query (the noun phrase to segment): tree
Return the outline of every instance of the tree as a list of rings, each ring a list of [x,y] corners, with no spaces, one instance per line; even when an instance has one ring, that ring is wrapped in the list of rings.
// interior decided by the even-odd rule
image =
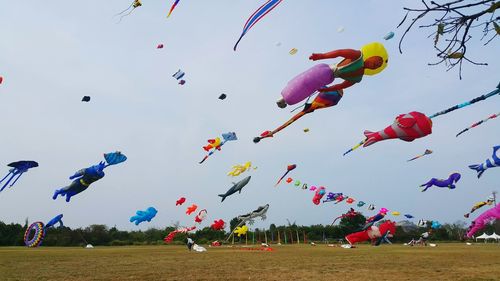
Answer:
[[[415,25],[418,22],[429,14],[436,14],[433,23],[421,25],[417,28],[434,28],[435,31],[428,36],[434,36],[434,47],[437,52],[438,61],[428,65],[438,65],[444,63],[448,66],[448,71],[458,65],[459,67],[459,76],[461,80],[462,64],[464,60],[475,65],[487,65],[487,63],[478,63],[468,58],[466,54],[467,50],[467,45],[472,38],[473,31],[482,28],[482,30],[478,33],[482,33],[480,40],[486,39],[485,46],[500,34],[499,17],[495,17],[495,11],[500,8],[500,2],[493,0],[479,0],[464,2],[466,0],[455,0],[441,4],[431,1],[429,5],[426,0],[422,0],[424,8],[402,8],[408,11],[398,27],[405,23],[409,14],[416,14],[402,36],[399,42],[399,49],[402,54],[401,45],[406,35]]]

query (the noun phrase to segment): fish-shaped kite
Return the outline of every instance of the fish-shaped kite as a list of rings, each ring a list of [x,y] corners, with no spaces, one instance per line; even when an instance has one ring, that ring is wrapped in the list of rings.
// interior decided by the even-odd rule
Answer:
[[[484,171],[490,168],[496,167],[500,167],[500,145],[498,146],[493,147],[493,153],[491,158],[487,159],[484,163],[480,164],[470,165],[469,168],[474,170],[478,172],[477,176],[479,179],[484,172]]]
[[[236,51],[238,45],[241,40],[246,33],[259,21],[272,10],[282,2],[282,0],[269,0],[254,12],[247,21],[244,26],[242,33],[233,48],[234,51]],[[178,2],[179,0],[175,1]]]

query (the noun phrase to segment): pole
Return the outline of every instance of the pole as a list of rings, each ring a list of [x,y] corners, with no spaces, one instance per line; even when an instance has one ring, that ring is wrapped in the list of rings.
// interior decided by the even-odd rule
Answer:
[[[280,235],[279,228],[277,231],[278,244],[281,244]]]

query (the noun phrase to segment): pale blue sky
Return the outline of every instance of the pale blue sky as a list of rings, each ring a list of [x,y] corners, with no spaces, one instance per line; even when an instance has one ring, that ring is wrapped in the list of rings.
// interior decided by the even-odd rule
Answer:
[[[268,221],[254,225],[267,228],[270,223],[285,224],[287,218],[300,224],[328,224],[350,206],[343,204],[312,205],[313,193],[285,184],[275,188],[274,184],[290,163],[299,165],[289,176],[312,185],[324,185],[329,191],[342,192],[360,200],[419,218],[451,222],[461,219],[474,203],[487,197],[493,189],[500,190],[500,168],[488,170],[479,181],[468,165],[482,162],[492,155],[492,146],[500,144],[500,120],[493,120],[457,138],[456,133],[474,122],[499,111],[500,100],[497,96],[464,109],[434,119],[433,135],[408,143],[396,140],[382,142],[342,157],[342,153],[363,138],[362,131],[384,129],[399,114],[415,110],[430,114],[491,91],[499,82],[498,39],[484,48],[476,35],[467,50],[471,58],[490,63],[486,68],[465,64],[461,81],[456,70],[446,72],[445,66],[430,67],[426,64],[436,59],[429,30],[413,30],[404,42],[402,55],[396,49],[402,30],[395,28],[404,15],[403,6],[419,5],[419,1],[373,1],[285,0],[247,33],[235,53],[232,49],[246,20],[264,1],[198,1],[181,0],[170,18],[165,19],[172,1],[143,1],[143,6],[117,24],[113,15],[127,7],[131,1],[1,1],[0,75],[5,78],[0,90],[0,104],[2,136],[0,143],[0,174],[8,172],[7,163],[19,160],[37,160],[41,166],[24,174],[15,186],[0,193],[0,221],[22,223],[25,219],[46,221],[63,212],[65,224],[71,227],[105,224],[123,229],[144,229],[169,225],[176,220],[189,226],[195,216],[185,216],[185,207],[193,203],[208,210],[206,225],[219,218],[227,220],[269,203]],[[317,63],[308,60],[309,54],[343,48],[358,48],[372,41],[383,41],[390,55],[389,65],[384,72],[348,89],[338,106],[308,115],[273,138],[254,145],[252,138],[265,130],[274,129],[292,115],[274,104],[289,79]],[[106,169],[106,176],[69,202],[51,199],[54,190],[70,183],[68,177],[79,169],[102,161],[102,153],[120,150],[130,159],[123,164]],[[230,196],[222,203],[217,195],[229,189],[232,179],[226,176],[232,165],[249,161],[259,168],[251,173],[252,179],[242,193]],[[235,130],[240,140],[228,143],[202,165],[197,164],[204,155],[203,147],[207,139]],[[463,174],[456,190],[434,189],[422,193],[418,186],[433,177],[446,177],[455,170]],[[135,210],[156,207],[159,213],[152,222],[136,226],[128,222]],[[187,83],[182,87],[170,76],[180,68],[185,71]],[[423,152],[428,147],[435,154],[409,163],[405,160]],[[188,199],[184,206],[175,208],[175,202],[181,195]],[[389,30],[397,33],[394,39],[385,42],[382,38]],[[90,103],[79,102],[84,94],[93,97]],[[287,53],[294,46],[299,52],[293,56]],[[224,92],[228,97],[223,102],[216,98]],[[156,50],[157,43],[164,43],[164,49]],[[307,135],[301,130],[311,128]]]

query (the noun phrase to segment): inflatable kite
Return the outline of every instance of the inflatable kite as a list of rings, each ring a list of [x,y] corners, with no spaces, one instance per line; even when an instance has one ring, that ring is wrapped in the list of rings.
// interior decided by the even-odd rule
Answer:
[[[290,55],[294,55],[299,51],[295,48],[292,48],[289,52]]]
[[[179,69],[177,72],[172,75],[172,77],[174,77],[177,81],[178,79],[178,84],[183,85],[184,85],[186,81],[182,79],[184,77],[185,73],[184,71],[183,73],[183,71]]]
[[[328,59],[340,57],[344,58],[341,62],[335,65],[321,64],[314,66],[290,80],[285,88],[281,92],[282,98],[277,101],[277,105],[281,108],[298,103],[312,95],[317,91],[322,92],[329,92],[342,90],[360,82],[364,75],[373,75],[379,73],[387,66],[388,56],[384,46],[381,43],[375,42],[363,46],[361,50],[345,49],[337,50],[322,54],[313,54],[308,58],[314,61],[324,59]],[[331,86],[327,86],[333,82],[335,78],[342,78],[344,82]]]
[[[158,44],[156,48],[159,49],[161,49],[165,46],[162,44]]]
[[[426,149],[424,153],[424,154],[419,155],[408,160],[406,161],[409,162],[415,160],[429,154],[433,153],[433,151],[428,149]]]
[[[217,220],[215,220],[213,224],[211,226],[212,229],[217,231],[219,230],[223,230],[225,227],[225,222],[221,219]]]
[[[413,218],[415,217],[410,214],[405,214],[404,216],[409,219]]]
[[[291,164],[293,165],[288,165],[287,167],[287,171],[285,173],[278,181],[275,185],[275,187],[280,184],[281,180],[291,171],[295,169],[298,166],[295,164]]]
[[[446,179],[441,179],[433,178],[426,183],[425,183],[419,186],[422,187],[426,187],[421,191],[424,192],[429,188],[434,185],[435,186],[443,188],[455,189],[456,188],[455,183],[456,183],[460,180],[461,176],[459,173],[453,173]]]
[[[195,217],[195,222],[201,224],[201,222],[205,219],[207,215],[207,211],[206,209],[202,209]]]
[[[402,114],[398,116],[392,125],[378,132],[364,131],[365,139],[344,153],[344,156],[361,146],[366,147],[379,141],[398,138],[404,141],[410,142],[418,138],[424,137],[432,133],[432,123],[431,119],[436,117],[473,104],[499,94],[500,92],[500,82],[496,89],[489,93],[475,98],[469,101],[455,105],[449,108],[428,116],[422,113],[414,111],[407,114]]]
[[[400,214],[400,212],[394,211],[391,213],[393,216],[399,216]]]
[[[491,115],[487,118],[473,124],[470,127],[466,128],[458,133],[456,136],[457,137],[462,134],[469,130],[478,126],[486,122],[491,119],[493,119],[499,116],[500,116],[500,111],[499,113]]]
[[[191,215],[194,211],[195,212],[198,206],[196,204],[192,204],[191,206],[187,208],[186,213],[187,215]]]
[[[391,31],[392,32],[387,33],[384,37],[385,40],[389,40],[393,38],[395,34],[395,33]]]
[[[175,0],[175,1],[171,7],[167,16],[167,18],[169,18],[171,14],[179,2],[181,0]]]
[[[396,234],[396,223],[391,221],[382,222],[378,227],[373,225],[365,230],[347,235],[345,238],[349,243],[351,245],[369,240],[373,243],[383,235],[390,231],[389,238]]]
[[[259,8],[252,14],[244,25],[242,33],[233,48],[234,51],[236,51],[238,45],[241,40],[246,33],[258,22],[266,15],[283,1],[281,0],[269,0]]]
[[[227,95],[223,93],[224,94],[221,94],[218,98],[218,99],[223,100],[227,97]]]
[[[170,232],[164,239],[165,244],[166,243],[168,243],[172,242],[176,235],[176,234],[181,233],[187,233],[191,231],[196,229],[196,226],[191,226],[193,227],[189,227],[179,228],[175,230]]]
[[[4,83],[3,82],[3,78],[4,77],[0,76],[0,84]]]
[[[386,215],[388,211],[386,208],[381,208],[378,214],[367,219],[366,222],[365,226],[361,229],[363,230],[366,230],[377,222],[383,219]]]
[[[237,136],[236,136],[235,132],[230,132],[222,134],[223,140],[222,142],[219,137],[218,137],[214,139],[210,139],[209,138],[208,143],[210,143],[202,148],[209,153],[198,163],[201,164],[210,156],[216,151],[218,150],[220,151],[222,146],[228,141],[232,141],[237,140]]]
[[[432,221],[431,226],[432,229],[439,229],[441,226],[441,224],[437,221]]]
[[[84,102],[89,102],[91,99],[91,97],[89,96],[84,96],[81,101]]]
[[[254,143],[258,143],[262,139],[275,136],[274,135],[290,125],[305,115],[313,112],[316,110],[326,108],[337,105],[343,95],[342,89],[337,91],[325,92],[320,93],[315,97],[311,103],[306,103],[301,111],[295,115],[281,126],[272,131],[266,131],[261,134],[260,137],[255,137],[253,140]]]
[[[248,231],[248,227],[245,225],[241,226],[243,227],[238,226],[233,232],[233,233],[238,235],[238,237],[243,236],[241,235],[246,235],[246,234]]]
[[[353,218],[359,215],[361,215],[361,213],[357,212],[352,208],[350,208],[350,209],[347,213],[343,214],[340,216],[335,218],[332,223],[331,225],[333,226],[338,219],[347,218]]]
[[[135,9],[141,6],[142,6],[142,4],[140,0],[134,0],[130,6],[126,9],[115,15],[116,16],[121,15],[120,19],[119,19],[118,23],[121,22],[122,18],[127,16],[131,14]]]
[[[347,198],[346,201],[347,204],[351,204],[355,202],[355,199],[351,198]]]
[[[79,170],[72,176],[68,178],[73,181],[71,184],[55,191],[52,199],[56,200],[59,195],[62,197],[66,196],[66,202],[69,202],[72,196],[74,196],[84,191],[94,182],[99,180],[105,176],[104,169],[109,166],[118,164],[123,162],[127,160],[127,157],[120,152],[116,152],[104,154],[104,157],[107,163],[101,161],[99,164],[86,168]]]
[[[7,165],[7,166],[11,167],[8,174],[3,178],[0,181],[1,184],[4,180],[6,180],[5,184],[0,188],[0,192],[7,187],[12,180],[17,176],[17,178],[10,184],[9,188],[13,186],[16,183],[23,173],[27,172],[29,169],[33,168],[38,167],[38,163],[34,161],[16,161],[18,162],[13,162]]]
[[[133,216],[130,218],[130,222],[134,222],[136,226],[145,221],[146,221],[150,222],[156,215],[158,211],[153,207],[149,207],[147,210],[143,211],[139,210],[137,211],[135,216]]]
[[[370,205],[366,208],[371,211],[375,209],[375,205],[373,204],[368,204]]]
[[[186,199],[185,197],[183,197],[179,198],[176,202],[176,206],[181,205],[184,203],[185,203]]]
[[[482,229],[490,222],[497,219],[500,219],[500,204],[498,204],[498,205],[484,212],[475,219],[471,224],[471,225],[468,230],[466,235],[469,239],[470,238],[478,231]]]
[[[242,188],[247,185],[251,178],[251,176],[249,176],[236,183],[233,183],[233,186],[224,194],[220,194],[217,196],[222,197],[221,203],[222,202],[226,199],[225,198],[237,192],[241,193]]]
[[[251,165],[252,165],[250,161],[242,165],[237,164],[237,165],[232,166],[232,167],[231,171],[226,174],[229,176],[235,177],[238,176],[242,173],[250,169]]]
[[[362,201],[360,201],[357,203],[357,207],[361,207],[365,205],[366,203]]]
[[[472,208],[470,212],[464,215],[465,218],[469,218],[470,214],[477,210],[478,209],[484,206],[489,205],[489,206],[493,204],[495,200],[496,199],[492,196],[490,196],[486,201],[482,201],[475,204]]]
[[[478,172],[477,176],[479,179],[484,172],[484,171],[488,169],[488,168],[499,167],[500,165],[500,145],[498,146],[493,147],[493,153],[491,158],[487,159],[484,163],[480,164],[470,165],[469,168],[474,170]]]
[[[43,222],[35,222],[30,225],[26,230],[24,236],[24,242],[26,246],[31,248],[40,246],[44,239],[47,229],[54,226],[55,224],[59,223],[59,227],[64,227],[62,220],[63,214],[60,214],[49,221],[45,226]]]
[[[321,202],[322,197],[326,194],[326,191],[324,187],[319,187],[316,191],[314,196],[312,200],[312,201],[315,205],[319,205]]]

